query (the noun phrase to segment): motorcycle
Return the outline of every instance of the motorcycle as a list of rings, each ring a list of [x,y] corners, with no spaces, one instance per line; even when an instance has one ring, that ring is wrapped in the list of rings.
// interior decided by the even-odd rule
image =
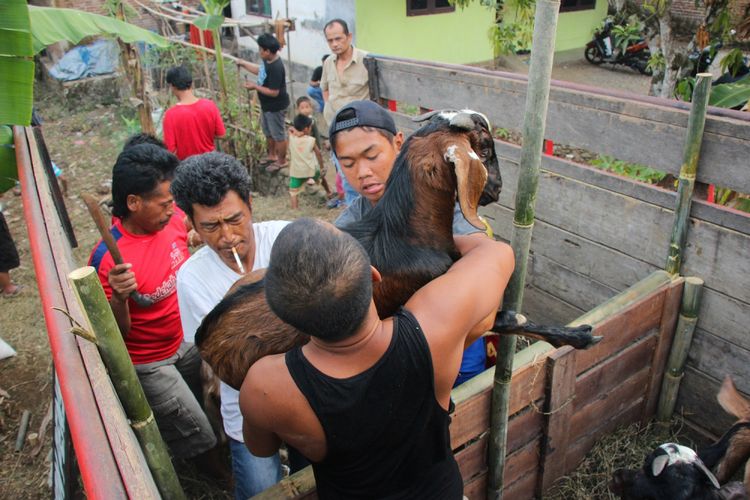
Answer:
[[[585,48],[584,56],[589,63],[596,65],[607,63],[615,65],[620,64],[627,66],[647,76],[651,76],[653,72],[647,65],[651,55],[648,45],[645,40],[641,39],[630,43],[624,51],[617,52],[613,50],[614,42],[612,31],[614,24],[613,20],[607,19],[603,27],[594,33],[594,39],[588,42]]]

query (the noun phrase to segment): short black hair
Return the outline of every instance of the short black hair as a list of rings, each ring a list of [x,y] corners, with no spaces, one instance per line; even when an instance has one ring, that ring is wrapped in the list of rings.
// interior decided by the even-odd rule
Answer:
[[[227,154],[216,152],[211,152],[186,158],[177,169],[171,187],[171,191],[179,208],[192,219],[193,215],[193,204],[198,204],[210,207],[218,205],[230,190],[235,191],[242,200],[249,205],[251,190],[251,179],[247,169],[244,165],[235,158]]]
[[[258,37],[256,41],[259,47],[268,50],[272,53],[277,53],[280,49],[280,44],[278,40],[274,36],[269,33],[264,33]]]
[[[308,96],[306,95],[302,95],[296,99],[296,107],[297,107],[303,102],[307,102],[311,104],[313,103],[312,99]]]
[[[155,136],[151,134],[143,133],[139,133],[131,136],[127,139],[123,147],[123,150],[130,148],[139,144],[151,144],[161,148],[166,149],[166,146],[163,141],[162,141]]]
[[[269,265],[265,277],[266,299],[272,311],[284,321],[309,335],[328,341],[336,341],[352,336],[362,324],[367,314],[372,298],[372,281],[369,257],[359,242],[350,235],[339,230],[330,224],[312,218],[301,218],[286,226],[279,234],[272,248]]]
[[[181,65],[173,67],[167,72],[166,82],[179,90],[186,90],[192,87],[193,80],[190,70],[186,67]]]
[[[338,24],[342,26],[345,35],[349,35],[349,31],[348,24],[343,19],[339,18],[334,18],[326,23],[323,31],[325,32],[330,26],[334,24]]]
[[[312,73],[311,80],[312,81],[316,82],[321,80],[322,76],[323,68],[322,66],[317,66],[313,71]]]
[[[293,125],[296,130],[300,132],[304,131],[306,129],[312,125],[313,121],[310,117],[302,114],[297,114],[293,121]]]
[[[119,155],[113,168],[112,177],[112,196],[113,202],[112,215],[124,219],[130,214],[127,204],[127,196],[132,195],[145,196],[153,191],[159,183],[172,179],[175,170],[179,162],[176,156],[165,149],[151,144],[139,144],[123,150]]]

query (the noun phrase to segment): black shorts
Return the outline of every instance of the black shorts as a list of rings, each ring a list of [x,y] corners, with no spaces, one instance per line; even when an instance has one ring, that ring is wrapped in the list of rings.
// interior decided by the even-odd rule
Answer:
[[[12,238],[7,224],[3,215],[0,211],[0,272],[7,272],[15,268],[19,267],[20,263],[19,256],[14,242]]]

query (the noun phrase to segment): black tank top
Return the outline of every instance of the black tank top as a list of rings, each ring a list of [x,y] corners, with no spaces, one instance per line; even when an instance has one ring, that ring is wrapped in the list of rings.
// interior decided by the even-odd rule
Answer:
[[[385,498],[390,499],[462,499],[462,480],[451,450],[448,426],[451,419],[435,398],[432,360],[424,334],[413,315],[403,308],[394,317],[393,335],[387,351],[371,368],[350,378],[340,379],[329,377],[310,364],[298,347],[286,353],[286,364],[295,382],[310,404],[325,432],[327,447],[326,457],[320,463],[313,463],[318,495],[321,499]]]

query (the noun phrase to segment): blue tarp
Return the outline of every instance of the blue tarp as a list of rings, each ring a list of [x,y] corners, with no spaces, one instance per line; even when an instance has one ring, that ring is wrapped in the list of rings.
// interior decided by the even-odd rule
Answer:
[[[71,81],[93,76],[114,73],[119,63],[119,50],[117,44],[111,40],[99,40],[91,44],[75,47],[65,54],[50,70],[51,76],[62,81]]]

